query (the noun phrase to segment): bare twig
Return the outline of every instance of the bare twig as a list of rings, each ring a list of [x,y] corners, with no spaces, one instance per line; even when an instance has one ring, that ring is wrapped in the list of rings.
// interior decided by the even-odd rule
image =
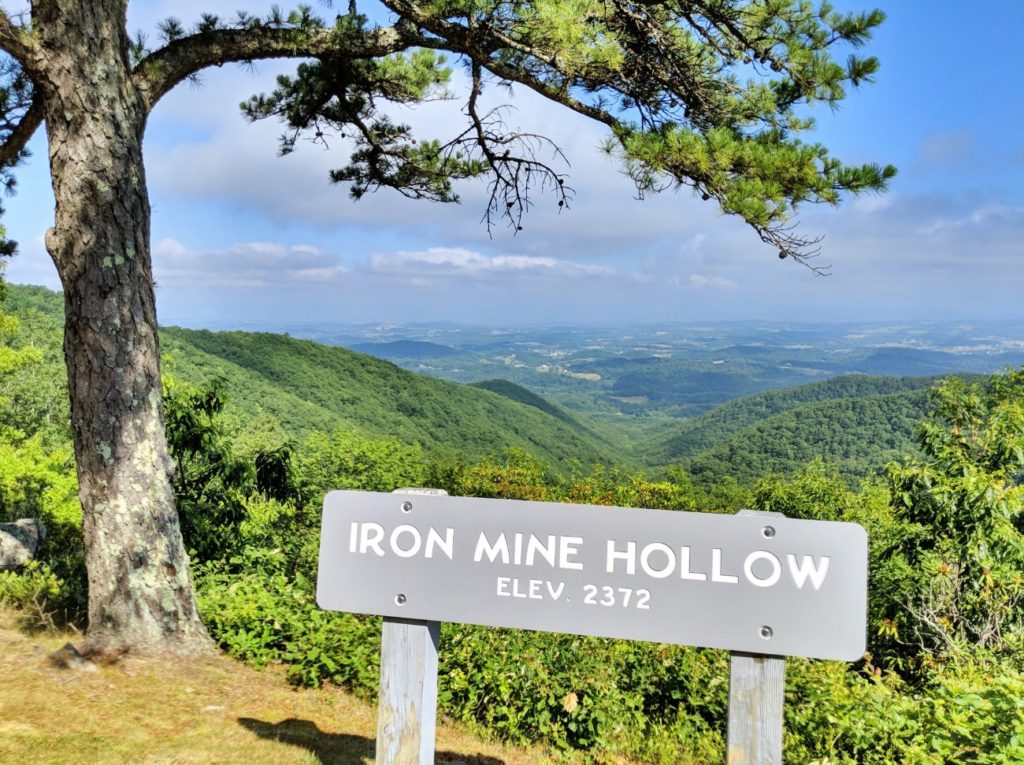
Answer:
[[[478,100],[482,90],[482,65],[474,60],[471,65],[472,75],[472,86],[466,110],[471,122],[472,137],[491,170],[488,204],[483,218],[490,235],[495,216],[505,218],[514,230],[522,230],[522,218],[532,205],[531,192],[536,188],[554,191],[559,209],[567,208],[574,191],[565,184],[566,176],[544,162],[537,159],[537,152],[547,145],[554,157],[568,163],[560,148],[548,139],[537,134],[506,130],[501,107],[480,115]],[[461,143],[465,137],[465,133],[457,140]]]

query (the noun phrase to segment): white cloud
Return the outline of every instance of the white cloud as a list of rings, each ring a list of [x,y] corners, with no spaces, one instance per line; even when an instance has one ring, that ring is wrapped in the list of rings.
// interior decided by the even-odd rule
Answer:
[[[729,279],[717,276],[710,276],[694,273],[689,275],[688,279],[688,283],[693,286],[699,288],[733,289],[737,286],[735,282]]]
[[[548,257],[503,254],[491,256],[463,248],[434,247],[418,251],[400,251],[393,253],[371,255],[368,261],[368,270],[380,274],[401,276],[434,277],[465,277],[506,276],[572,278],[607,276],[615,273],[608,267]]]
[[[891,207],[896,202],[896,195],[893,193],[885,194],[866,194],[855,198],[850,206],[855,212],[865,214],[871,214],[885,210]]]
[[[174,238],[164,238],[153,245],[154,270],[157,283],[163,285],[242,288],[260,288],[277,287],[286,282],[331,282],[343,277],[347,270],[336,256],[309,245],[288,245],[266,242],[251,242],[235,244],[223,250],[205,251],[192,250]]]
[[[1024,208],[1015,208],[997,204],[984,206],[957,217],[941,217],[935,220],[923,229],[924,233],[931,234],[960,229],[994,228],[1013,227],[1020,228],[1024,227]]]
[[[172,238],[163,238],[153,246],[154,265],[161,315],[173,322],[194,324],[198,315],[214,316],[228,307],[250,320],[283,312],[307,316],[361,316],[421,317],[455,305],[462,309],[471,304],[477,311],[515,301],[518,306],[533,304],[530,294],[567,295],[572,299],[615,285],[614,271],[606,266],[564,259],[517,254],[487,254],[469,248],[439,247],[351,256],[344,262],[339,256],[316,246],[262,241],[244,242],[217,249],[199,250]],[[188,305],[203,306],[197,315]],[[586,279],[587,287],[576,289]]]

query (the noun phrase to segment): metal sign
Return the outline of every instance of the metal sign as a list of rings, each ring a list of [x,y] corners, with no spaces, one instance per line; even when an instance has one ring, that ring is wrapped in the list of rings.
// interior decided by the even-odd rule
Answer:
[[[454,622],[722,648],[740,652],[846,660],[860,659],[865,649],[867,587],[867,536],[857,524],[790,519],[769,513],[726,515],[522,501],[338,491],[325,496],[316,602],[324,609],[415,619]]]

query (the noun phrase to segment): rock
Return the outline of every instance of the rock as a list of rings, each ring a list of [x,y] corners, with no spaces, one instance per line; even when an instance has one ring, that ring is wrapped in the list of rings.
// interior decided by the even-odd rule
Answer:
[[[75,670],[90,672],[98,672],[98,667],[92,662],[87,659],[69,642],[59,649],[50,654],[50,658],[53,664],[60,667]]]
[[[0,524],[0,571],[15,570],[23,567],[32,560],[40,543],[46,537],[46,529],[38,519],[21,519],[13,522]]]

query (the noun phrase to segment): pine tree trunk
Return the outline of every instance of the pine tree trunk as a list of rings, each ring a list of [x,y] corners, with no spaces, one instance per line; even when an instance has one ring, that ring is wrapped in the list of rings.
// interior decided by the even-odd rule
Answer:
[[[212,646],[198,615],[171,484],[172,467],[164,436],[157,326],[149,247],[150,212],[141,149],[147,113],[130,77],[124,26],[125,1],[81,0],[74,2],[35,2],[35,21],[47,50],[46,81],[38,84],[45,97],[50,160],[56,204],[55,223],[45,241],[63,282],[66,315],[65,354],[68,372],[74,442],[82,506],[89,593],[88,648],[103,651],[199,653]]]

